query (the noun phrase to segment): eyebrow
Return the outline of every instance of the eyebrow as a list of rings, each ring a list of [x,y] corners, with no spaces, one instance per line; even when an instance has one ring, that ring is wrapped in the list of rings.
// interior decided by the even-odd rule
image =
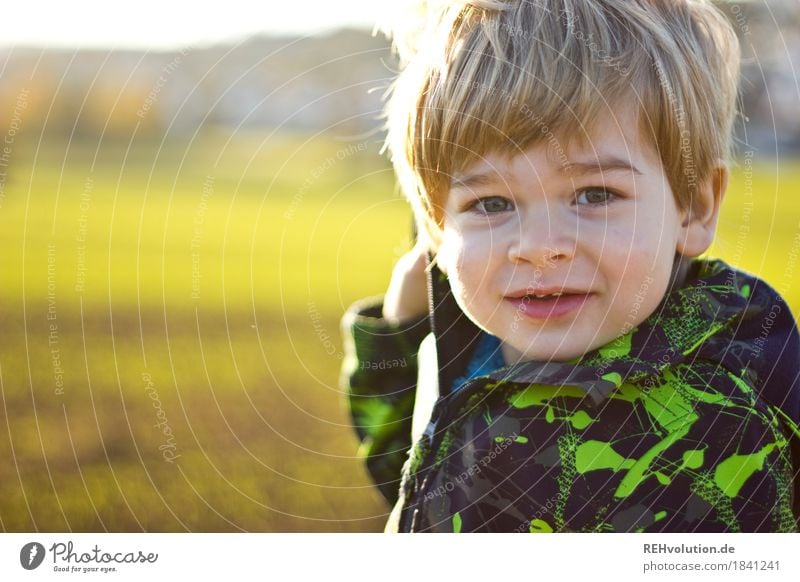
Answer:
[[[580,176],[588,174],[621,171],[634,173],[641,176],[641,172],[630,162],[624,159],[613,156],[603,156],[590,161],[578,162],[569,162],[562,167],[562,172],[572,174],[576,174]]]
[[[626,160],[615,156],[603,156],[590,161],[568,162],[561,167],[562,173],[580,176],[612,172],[632,172],[637,175],[642,174],[633,164]],[[494,172],[488,170],[460,177],[454,177],[451,181],[451,188],[461,188],[468,189],[495,184],[499,181],[504,181]]]
[[[501,180],[497,174],[489,171],[484,172],[480,172],[462,177],[454,177],[451,181],[451,188],[459,188],[470,189],[495,184]]]

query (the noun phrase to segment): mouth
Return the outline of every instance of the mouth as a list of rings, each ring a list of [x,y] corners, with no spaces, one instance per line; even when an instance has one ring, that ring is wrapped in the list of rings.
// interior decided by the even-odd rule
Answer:
[[[579,310],[594,294],[590,292],[572,291],[561,290],[557,291],[538,290],[534,292],[524,292],[505,297],[505,301],[512,305],[521,316],[537,320],[551,319],[565,316]]]

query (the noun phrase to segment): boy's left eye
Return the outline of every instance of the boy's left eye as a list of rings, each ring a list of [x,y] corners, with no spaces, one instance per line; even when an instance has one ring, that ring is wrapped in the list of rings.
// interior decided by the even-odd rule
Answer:
[[[597,206],[607,204],[617,197],[613,192],[601,187],[596,188],[587,188],[577,193],[576,198],[576,204],[583,205]]]

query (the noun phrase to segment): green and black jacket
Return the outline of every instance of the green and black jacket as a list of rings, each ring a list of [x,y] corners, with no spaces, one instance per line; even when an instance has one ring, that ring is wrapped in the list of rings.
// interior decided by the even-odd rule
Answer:
[[[800,342],[794,318],[784,300],[764,282],[716,260],[695,260],[684,286],[668,294],[651,317],[624,336],[569,363],[524,362],[471,379],[454,391],[450,389],[464,373],[482,334],[457,307],[444,274],[431,269],[431,317],[395,327],[382,321],[380,300],[357,303],[343,319],[347,353],[343,377],[366,465],[385,497],[396,504],[388,531],[609,532],[680,532],[797,531],[800,512]],[[424,435],[411,444],[411,421],[417,382],[417,351],[425,335],[435,334],[440,392]]]

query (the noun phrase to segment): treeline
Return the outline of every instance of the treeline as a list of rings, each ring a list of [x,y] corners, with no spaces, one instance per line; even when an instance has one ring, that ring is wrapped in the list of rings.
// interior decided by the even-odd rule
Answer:
[[[239,129],[282,128],[296,130],[332,130],[342,134],[356,135],[379,130],[382,97],[398,67],[385,38],[356,30],[344,30],[322,37],[253,37],[237,44],[187,48],[169,52],[78,50],[48,50],[32,48],[7,48],[0,52],[0,130],[20,132],[56,132],[73,137],[102,136],[107,139],[126,139],[133,135],[159,136],[165,134],[189,136],[205,127],[220,126]],[[800,81],[795,74],[800,68],[800,4],[795,0],[720,2],[740,37],[744,55],[741,101],[743,114],[737,131],[742,148],[764,155],[800,151]]]

